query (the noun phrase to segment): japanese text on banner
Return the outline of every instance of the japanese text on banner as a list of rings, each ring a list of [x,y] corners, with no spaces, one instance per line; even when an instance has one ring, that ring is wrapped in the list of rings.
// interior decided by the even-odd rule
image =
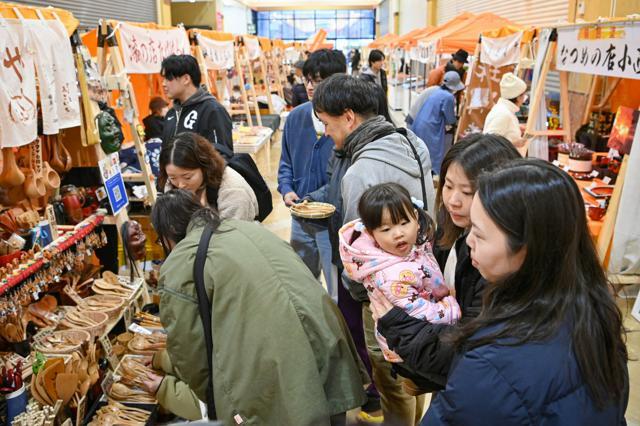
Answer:
[[[190,54],[190,46],[188,37],[186,31],[182,28],[163,30],[148,29],[122,23],[119,26],[121,46],[125,65],[127,73],[131,73],[152,74],[160,72],[162,60],[168,56],[174,54]]]
[[[626,78],[640,79],[640,22],[634,23],[600,25],[563,28],[558,28],[558,40],[556,66],[558,70]]]
[[[220,41],[212,40],[204,36],[198,35],[198,42],[203,52],[207,69],[217,70],[233,68],[235,62],[234,55],[234,45],[233,41]]]

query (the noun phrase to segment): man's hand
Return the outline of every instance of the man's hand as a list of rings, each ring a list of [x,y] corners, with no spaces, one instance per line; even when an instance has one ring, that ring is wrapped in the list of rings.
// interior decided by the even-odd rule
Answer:
[[[284,195],[283,199],[286,206],[290,206],[294,204],[298,199],[299,201],[299,197],[295,192],[291,191]]]

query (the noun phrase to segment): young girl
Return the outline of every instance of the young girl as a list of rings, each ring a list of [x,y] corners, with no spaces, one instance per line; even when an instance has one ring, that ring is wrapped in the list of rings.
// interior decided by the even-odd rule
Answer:
[[[360,219],[345,224],[339,232],[341,257],[348,277],[363,284],[370,293],[376,288],[380,289],[394,305],[403,309],[411,316],[433,323],[452,324],[461,316],[460,309],[454,297],[450,296],[437,263],[433,255],[431,245],[433,223],[424,211],[418,200],[412,200],[407,190],[396,183],[386,183],[370,187],[361,197],[358,207]],[[389,349],[384,338],[376,330],[376,337],[387,361],[395,363],[403,362],[402,358]]]

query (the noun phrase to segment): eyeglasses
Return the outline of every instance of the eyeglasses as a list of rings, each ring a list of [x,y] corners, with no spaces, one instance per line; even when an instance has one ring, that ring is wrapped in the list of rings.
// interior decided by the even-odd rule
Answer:
[[[309,79],[305,77],[304,80],[305,87],[306,86],[310,84],[310,85],[315,87],[316,86],[323,81],[321,80],[323,79],[314,79],[316,80]]]

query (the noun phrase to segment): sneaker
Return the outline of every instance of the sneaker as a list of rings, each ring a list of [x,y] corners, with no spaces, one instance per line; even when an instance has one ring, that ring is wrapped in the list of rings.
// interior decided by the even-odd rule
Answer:
[[[383,424],[384,420],[383,415],[377,415],[363,411],[360,411],[357,416],[357,420],[358,424],[363,425],[379,425]]]

